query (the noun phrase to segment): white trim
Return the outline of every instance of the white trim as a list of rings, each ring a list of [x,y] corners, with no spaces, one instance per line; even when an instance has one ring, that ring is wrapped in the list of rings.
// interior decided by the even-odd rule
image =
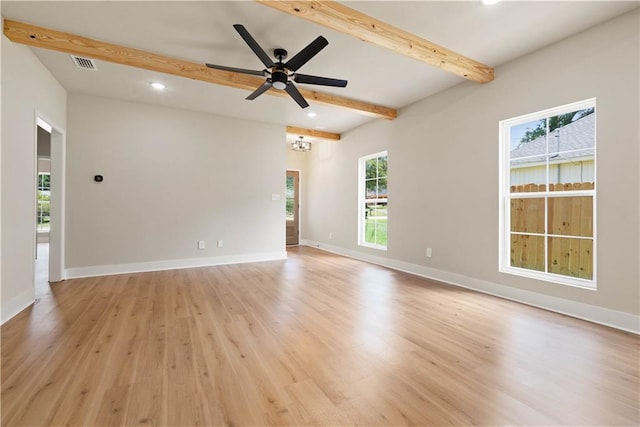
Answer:
[[[525,277],[547,282],[556,283],[562,285],[575,287],[592,291],[597,291],[596,282],[592,280],[584,279],[547,272],[516,267],[508,266],[501,270],[500,273],[511,274],[517,276]]]
[[[65,275],[67,279],[134,273],[178,269],[201,267],[233,264],[282,260],[287,259],[287,254],[285,250],[280,252],[276,252],[244,254],[199,258],[182,259],[158,261],[134,263],[110,265],[102,265],[70,268],[65,270]]]
[[[65,262],[64,250],[65,246],[65,201],[66,195],[65,191],[66,185],[66,132],[65,128],[52,120],[36,108],[34,117],[36,126],[39,120],[43,120],[48,124],[52,126],[51,139],[51,167],[50,171],[51,177],[51,230],[49,234],[49,240],[50,246],[48,274],[49,272],[49,281],[54,282],[60,281],[65,279],[65,272],[64,268]],[[36,127],[35,148],[37,154],[37,125]],[[34,270],[34,288],[35,286],[35,268]],[[36,173],[37,171],[37,155],[36,157]],[[36,250],[34,244],[34,260]]]
[[[543,309],[640,335],[640,316],[628,313],[588,304],[516,288],[441,270],[431,268],[402,261],[385,258],[306,239],[301,244],[356,259],[372,263],[396,270],[401,271],[451,285],[465,288]]]
[[[35,299],[34,294],[34,289],[30,288],[17,295],[8,301],[3,303],[1,309],[1,323],[3,324],[15,316],[23,310],[29,306],[34,303]]]
[[[37,119],[37,126],[41,127],[44,130],[48,133],[51,134],[53,129],[51,125],[44,120],[39,117]]]
[[[379,245],[379,244],[364,242],[364,241],[359,244],[359,246],[360,246],[369,248],[383,251],[387,251],[387,246]]]

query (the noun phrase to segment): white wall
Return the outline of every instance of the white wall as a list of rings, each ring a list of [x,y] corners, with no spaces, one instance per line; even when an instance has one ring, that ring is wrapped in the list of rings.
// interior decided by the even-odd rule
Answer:
[[[37,161],[37,169],[38,173],[44,173],[51,172],[51,162],[50,158],[38,158]]]
[[[639,96],[639,63],[638,14],[637,10],[497,68],[495,81],[482,85],[466,82],[403,109],[396,120],[371,122],[345,134],[339,143],[327,143],[314,147],[306,176],[310,191],[305,208],[308,216],[305,238],[321,247],[385,263],[539,305],[551,300],[568,308],[554,308],[588,318],[593,312],[624,319],[629,329],[637,329],[640,298],[638,269],[639,249]],[[498,121],[592,97],[597,97],[598,191],[598,291],[592,291],[502,274],[498,270]],[[357,247],[357,157],[385,150],[389,151],[389,243],[387,252]],[[433,258],[425,258],[426,247],[433,247]],[[334,240],[327,240],[331,231]]]
[[[286,165],[287,169],[292,170],[298,170],[302,171],[307,167],[308,159],[310,154],[307,152],[296,151],[292,150],[290,141],[285,144],[286,158]]]
[[[285,258],[284,197],[286,158],[282,145],[285,138],[285,127],[180,110],[70,93],[68,106],[70,131],[67,140],[67,238],[66,265],[69,277],[263,259]],[[206,250],[197,249],[197,240],[206,240]],[[105,176],[102,183],[94,182],[93,177],[98,174]],[[223,240],[223,248],[216,248],[216,240]],[[281,200],[272,201],[272,194],[280,194]]]
[[[36,111],[47,117],[58,126],[64,127],[66,123],[66,92],[39,61],[29,48],[11,42],[2,35],[2,162],[1,166],[2,184],[2,224],[1,293],[2,323],[34,301],[35,209],[36,165]]]

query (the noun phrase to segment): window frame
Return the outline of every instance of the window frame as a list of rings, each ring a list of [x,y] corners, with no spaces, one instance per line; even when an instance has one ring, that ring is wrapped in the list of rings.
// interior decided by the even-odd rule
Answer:
[[[597,133],[597,112],[596,97],[508,119],[499,121],[499,272],[591,290],[597,290]],[[545,162],[547,179],[545,191],[512,193],[510,189],[511,171],[511,128],[522,124],[588,108],[595,108],[594,140],[593,153],[594,169],[593,176],[594,188],[590,190],[556,191],[549,191],[549,159],[547,150]],[[544,217],[544,233],[522,233],[522,234],[543,236],[545,243],[544,271],[511,266],[511,202],[513,198],[517,199],[530,198],[543,198],[545,208]],[[549,232],[548,215],[548,202],[550,198],[571,197],[588,196],[593,198],[592,224],[593,234],[592,238],[581,236],[561,236]],[[549,272],[548,257],[548,237],[586,238],[592,240],[592,279],[586,279]]]
[[[285,221],[290,222],[295,221],[295,177],[288,175],[289,169],[287,172],[285,179]],[[289,198],[289,178],[291,178],[294,193],[293,197]],[[288,204],[289,200],[291,200],[293,205],[292,210],[291,217],[289,217]]]
[[[50,198],[51,192],[51,172],[38,172],[37,175],[36,207],[36,225],[37,233],[50,233],[50,222],[44,223],[39,222],[41,218],[44,218],[41,214],[42,210],[42,202],[40,199],[40,192],[44,192],[47,191]],[[43,186],[41,177],[49,175],[49,186],[47,187]],[[51,200],[49,200],[49,215],[50,213],[50,206]]]
[[[367,202],[366,195],[366,162],[369,160],[381,157],[387,157],[387,168],[388,166],[388,150],[375,153],[358,158],[358,245],[361,246],[380,250],[387,251],[388,245],[388,239],[387,241],[387,245],[382,245],[365,241],[365,230],[366,226],[365,219],[365,206]],[[387,170],[387,195],[384,199],[387,205],[387,240],[388,238],[388,220],[389,216],[388,211],[388,168]]]

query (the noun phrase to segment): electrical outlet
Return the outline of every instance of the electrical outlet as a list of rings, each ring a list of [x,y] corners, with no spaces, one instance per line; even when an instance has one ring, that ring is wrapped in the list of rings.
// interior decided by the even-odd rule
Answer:
[[[218,248],[222,248],[223,246],[223,240],[218,240],[217,242],[217,246]]]
[[[198,249],[205,249],[205,241],[203,240],[199,240],[198,243]]]
[[[333,234],[331,231],[329,234],[329,239],[332,239],[333,238]]]
[[[432,248],[426,248],[426,256],[427,258],[431,258],[432,256]]]

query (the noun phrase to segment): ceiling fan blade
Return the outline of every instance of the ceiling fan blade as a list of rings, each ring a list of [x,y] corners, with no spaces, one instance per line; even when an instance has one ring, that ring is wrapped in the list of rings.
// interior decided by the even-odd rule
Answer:
[[[303,74],[295,74],[293,79],[296,83],[309,84],[328,86],[339,87],[346,87],[347,83],[347,80],[336,79],[316,76]]]
[[[272,86],[272,82],[268,80],[259,87],[252,93],[244,99],[251,100],[252,100],[256,98],[268,90]]]
[[[245,74],[260,76],[265,76],[266,74],[264,70],[252,70],[240,68],[231,67],[212,64],[207,63],[206,66],[210,68],[215,69],[226,71],[228,71]]]
[[[293,57],[285,64],[286,68],[292,71],[297,71],[301,67],[324,48],[328,45],[328,41],[323,37],[319,36],[312,42]]]
[[[305,108],[309,106],[309,105],[302,95],[298,90],[292,83],[288,83],[285,89],[286,92],[299,104],[301,108]]]
[[[250,34],[243,25],[239,24],[232,25],[247,44],[258,57],[268,69],[274,65],[273,61],[265,51],[261,47]]]

